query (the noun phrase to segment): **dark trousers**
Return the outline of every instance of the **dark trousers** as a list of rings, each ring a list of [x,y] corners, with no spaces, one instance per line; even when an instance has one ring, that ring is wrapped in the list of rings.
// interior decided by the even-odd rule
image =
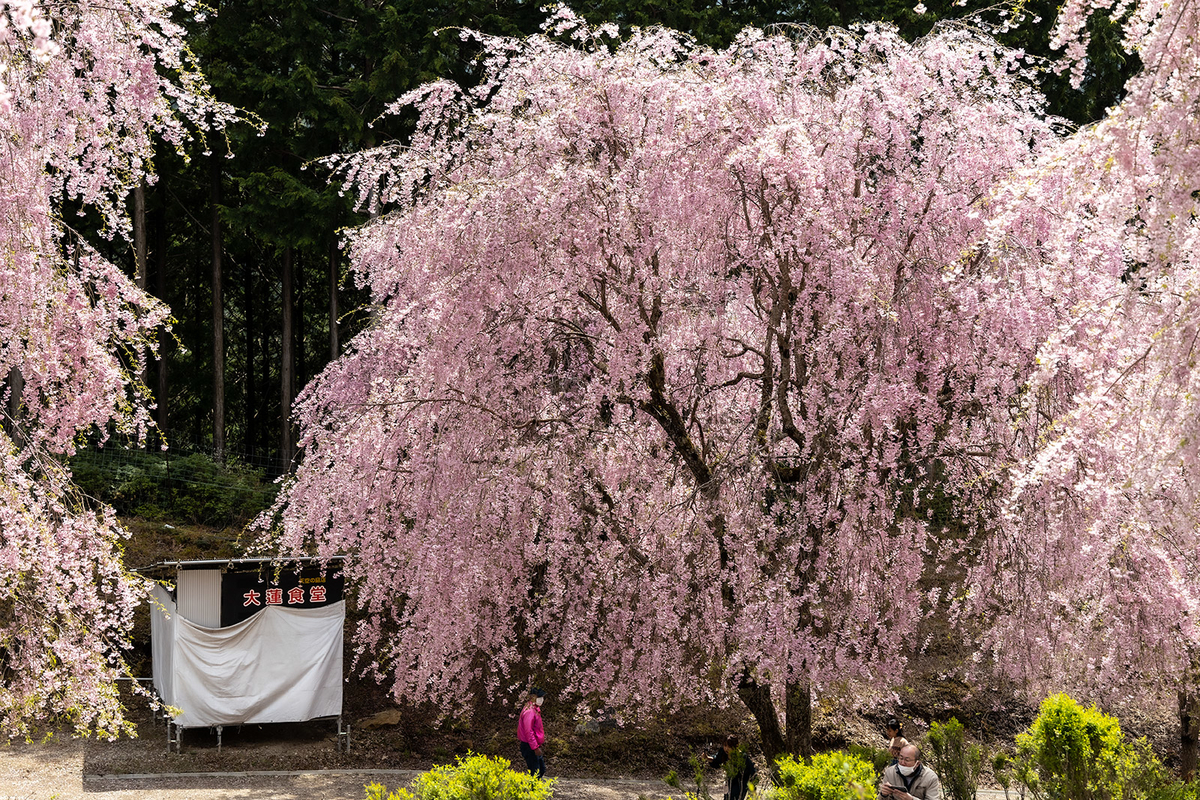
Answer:
[[[545,774],[545,762],[543,756],[535,753],[533,749],[527,742],[519,741],[520,750],[530,773],[539,779]]]

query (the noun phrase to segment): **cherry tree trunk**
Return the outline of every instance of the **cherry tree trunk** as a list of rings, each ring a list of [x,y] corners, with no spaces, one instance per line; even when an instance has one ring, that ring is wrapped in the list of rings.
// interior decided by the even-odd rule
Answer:
[[[1200,708],[1198,704],[1200,700],[1193,686],[1187,686],[1178,692],[1178,703],[1180,726],[1180,774],[1183,781],[1191,781],[1195,775],[1200,753]]]
[[[798,756],[806,756],[812,754],[812,721],[811,688],[807,681],[803,682],[788,682],[786,686],[786,748],[789,753]]]
[[[135,188],[133,194],[133,217],[132,222],[133,228],[135,259],[135,277],[138,288],[145,290],[147,286],[147,244],[146,221],[145,190],[144,183],[139,183]]]
[[[775,760],[786,752],[784,740],[769,685],[760,684],[750,679],[745,679],[738,688],[738,696],[754,717],[759,727],[764,756],[768,764],[773,766]]]
[[[4,417],[4,430],[12,441],[19,447],[25,443],[21,434],[19,422],[21,414],[22,397],[24,390],[24,379],[19,368],[13,366],[6,378],[7,388],[9,392],[7,412]]]

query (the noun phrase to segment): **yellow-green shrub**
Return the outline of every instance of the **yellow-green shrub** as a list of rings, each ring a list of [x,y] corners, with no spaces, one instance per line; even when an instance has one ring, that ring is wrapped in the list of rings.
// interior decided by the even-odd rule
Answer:
[[[1119,800],[1144,797],[1161,791],[1167,777],[1145,741],[1127,742],[1116,718],[1105,714],[1094,706],[1083,708],[1066,694],[1057,694],[1042,701],[1038,716],[1028,731],[1018,735],[1015,777],[1028,788],[1035,798],[1043,797],[1052,800]]]
[[[951,718],[946,724],[932,723],[926,741],[927,751],[926,760],[939,776],[944,795],[951,800],[974,800],[978,786],[978,777],[982,764],[983,757],[981,748],[967,741],[964,726],[955,718]]]
[[[815,755],[808,759],[798,760],[789,755],[777,760],[776,797],[780,800],[862,800],[875,795],[875,772],[871,763],[859,757],[841,751]]]
[[[386,787],[380,784],[366,785],[366,800],[549,800],[553,792],[554,779],[538,779],[523,770],[513,770],[508,759],[469,754],[466,758],[456,758],[456,764],[436,766],[416,779],[411,790],[401,789],[388,793]]]

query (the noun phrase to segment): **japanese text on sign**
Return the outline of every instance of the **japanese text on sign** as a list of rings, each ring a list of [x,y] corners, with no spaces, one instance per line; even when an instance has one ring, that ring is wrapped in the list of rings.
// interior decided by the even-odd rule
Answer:
[[[284,605],[284,591],[279,588],[270,588],[265,590],[265,600],[267,605]],[[326,586],[310,586],[308,594],[308,603],[326,603]],[[287,605],[301,604],[305,602],[304,591],[303,587],[295,587],[287,591]],[[256,606],[262,606],[260,599],[264,594],[254,590],[250,590],[243,595],[244,600],[243,607]]]

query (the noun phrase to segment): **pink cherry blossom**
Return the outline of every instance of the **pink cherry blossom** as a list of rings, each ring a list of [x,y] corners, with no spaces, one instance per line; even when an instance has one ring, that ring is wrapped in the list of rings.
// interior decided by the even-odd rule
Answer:
[[[123,533],[110,509],[97,508],[74,488],[65,461],[83,435],[118,431],[135,436],[149,424],[144,391],[136,381],[167,312],[85,242],[62,215],[67,198],[98,209],[113,236],[128,230],[122,209],[127,192],[147,174],[152,135],[179,145],[188,134],[184,125],[229,118],[230,111],[205,99],[201,79],[187,64],[181,28],[173,21],[173,4],[159,0],[82,1],[50,4],[16,0],[0,0],[0,297],[0,407],[4,411],[0,445],[0,731],[10,736],[28,733],[30,722],[62,714],[80,731],[113,735],[126,727],[114,680],[125,671],[121,655],[143,586],[126,572],[119,555]]]
[[[748,29],[725,51],[710,51],[664,30],[643,30],[617,45],[561,7],[548,22],[551,34],[517,41],[482,37],[482,89],[468,94],[445,82],[424,86],[396,103],[420,114],[412,142],[330,161],[379,217],[347,235],[351,258],[378,305],[374,324],[307,389],[299,405],[305,457],[277,513],[282,547],[354,555],[348,568],[366,617],[356,635],[360,663],[392,683],[395,693],[461,708],[473,680],[508,696],[519,668],[556,669],[587,699],[638,714],[677,700],[730,702],[743,682],[828,688],[893,673],[919,645],[911,636],[932,602],[922,587],[924,563],[950,562],[988,528],[1000,464],[1022,443],[1012,422],[1038,346],[1057,322],[1056,282],[1031,275],[985,241],[990,196],[1008,175],[1030,166],[1056,140],[1015,57],[968,28],[946,29],[911,46],[883,26],[789,37]]]
[[[974,579],[972,605],[997,620],[987,637],[987,660],[1037,688],[1082,688],[1098,698],[1118,700],[1151,696],[1174,703],[1174,688],[1195,688],[1200,660],[1200,544],[1196,521],[1200,431],[1197,335],[1200,312],[1200,228],[1197,224],[1200,151],[1196,98],[1200,96],[1200,8],[1189,2],[1118,3],[1127,16],[1125,46],[1139,55],[1146,68],[1129,82],[1125,99],[1100,122],[1082,130],[1047,151],[1004,190],[991,223],[993,241],[1022,239],[1035,245],[1012,256],[1057,285],[1065,316],[1038,352],[1038,369],[1025,397],[1023,416],[1034,427],[1032,455],[1017,465],[1009,511],[1011,533],[995,539]],[[1114,4],[1070,0],[1058,21],[1058,36],[1080,77],[1089,16]]]

